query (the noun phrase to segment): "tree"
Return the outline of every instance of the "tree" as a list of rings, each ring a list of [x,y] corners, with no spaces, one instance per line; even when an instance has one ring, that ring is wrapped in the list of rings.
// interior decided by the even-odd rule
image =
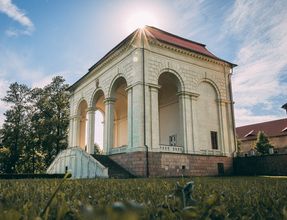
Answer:
[[[42,89],[36,88],[32,90],[32,95],[34,102],[35,110],[31,119],[32,123],[32,127],[34,131],[35,142],[37,142],[37,145],[41,146],[42,152],[45,156],[45,164],[47,168],[59,152],[64,149],[68,146],[67,138],[68,134],[69,116],[69,99],[68,92],[65,90],[68,88],[68,84],[63,83],[66,81],[62,77],[58,76],[53,78],[51,83],[46,86]]]
[[[259,131],[257,136],[256,149],[259,153],[264,154],[268,154],[269,152],[269,148],[273,148],[273,146],[269,143],[269,139],[268,138],[263,131]]]
[[[26,113],[29,111],[30,89],[26,85],[15,83],[11,84],[8,90],[6,96],[1,100],[7,103],[11,107],[4,114],[6,118],[3,125],[2,133],[3,141],[2,140],[3,145],[6,149],[5,151],[8,156],[5,158],[7,159],[5,169],[4,171],[8,173],[17,172],[17,168],[20,169],[20,163],[24,148],[26,147],[28,135],[27,122],[28,118]]]
[[[67,140],[69,119],[69,99],[67,90],[68,86],[63,78],[58,76],[52,79],[52,82],[43,88],[37,88],[31,89],[24,85],[16,83],[11,84],[6,95],[2,100],[6,102],[11,107],[4,114],[6,117],[3,125],[2,134],[2,144],[0,147],[0,172],[10,173],[23,172],[33,173],[45,171],[59,152],[68,146]]]

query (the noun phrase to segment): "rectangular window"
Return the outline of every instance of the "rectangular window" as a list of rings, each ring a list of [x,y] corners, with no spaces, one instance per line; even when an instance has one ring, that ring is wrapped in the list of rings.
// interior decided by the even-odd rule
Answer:
[[[176,135],[173,135],[169,136],[169,145],[172,146],[176,146]]]
[[[218,143],[217,132],[215,131],[211,131],[211,141],[212,149],[218,149]]]

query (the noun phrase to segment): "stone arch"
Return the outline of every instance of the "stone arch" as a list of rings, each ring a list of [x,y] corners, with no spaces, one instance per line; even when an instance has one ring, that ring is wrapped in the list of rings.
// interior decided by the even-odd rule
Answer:
[[[88,120],[93,120],[89,123],[91,127],[92,127],[90,136],[92,144],[92,149],[96,143],[100,148],[100,150],[103,150],[104,129],[105,123],[104,119],[105,115],[105,106],[104,102],[105,96],[104,92],[101,88],[97,88],[93,93],[91,98],[90,101],[90,109],[91,109],[93,116]],[[102,113],[99,116],[98,112]],[[98,117],[101,116],[100,118]]]
[[[74,115],[79,116],[79,108],[80,104],[84,101],[88,104],[88,102],[86,98],[85,97],[81,97],[80,99],[75,102],[77,104],[73,106],[75,106],[74,113]]]
[[[199,141],[199,146],[200,150],[221,150],[221,128],[220,113],[220,109],[219,102],[220,94],[216,84],[209,80],[202,80],[198,85],[197,90],[199,94],[196,103],[196,123],[198,126],[197,130],[197,134]]]
[[[127,81],[123,75],[117,75],[112,82],[110,89],[109,96],[113,101],[114,99],[113,110],[113,142],[112,146],[114,147],[118,147],[125,146],[128,144],[128,109],[127,90],[126,92],[127,86]]]
[[[77,111],[78,119],[77,125],[79,129],[78,130],[78,135],[77,133],[78,139],[77,137],[78,142],[77,145],[81,148],[85,150],[86,149],[87,141],[87,115],[88,105],[87,101],[83,98],[81,98],[78,103],[77,107]]]
[[[98,88],[93,91],[95,92],[93,92],[89,102],[89,107],[94,107],[100,96],[106,97],[104,91],[101,87]]]
[[[201,83],[205,83],[204,82],[209,84],[215,89],[217,96],[218,99],[222,98],[221,97],[221,93],[219,88],[216,83],[212,80],[210,79],[205,78],[200,80],[199,81],[197,85],[197,91]]]
[[[117,74],[112,80],[109,87],[108,92],[108,96],[106,97],[114,98],[113,96],[114,90],[117,85],[117,84],[119,81],[120,80],[125,80],[125,81],[127,85],[127,87],[129,86],[128,81],[125,75],[121,73],[119,74]]]
[[[183,91],[183,85],[180,78],[176,75],[170,72],[164,72],[160,74],[158,80],[158,84],[160,88],[158,93],[159,123],[159,141],[160,145],[181,146],[184,144],[183,137],[183,124],[181,114],[182,108],[180,107],[179,92]]]
[[[160,71],[159,72],[156,77],[157,78],[157,82],[158,82],[161,75],[167,73],[168,73],[175,76],[177,78],[178,82],[177,82],[180,89],[181,90],[177,92],[184,91],[185,89],[184,81],[180,74],[176,71],[172,69],[168,68],[165,68]]]

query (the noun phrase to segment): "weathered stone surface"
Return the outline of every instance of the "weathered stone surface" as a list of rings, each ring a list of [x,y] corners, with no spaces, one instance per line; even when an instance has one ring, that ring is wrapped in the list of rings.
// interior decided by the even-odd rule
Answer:
[[[184,175],[189,176],[215,176],[219,175],[218,167],[218,163],[224,163],[224,174],[229,175],[233,173],[233,158],[224,156],[207,156],[201,155],[179,154],[172,153],[154,152],[149,152],[148,162],[149,164],[149,172],[150,176],[156,177],[167,176],[180,176]],[[126,169],[133,174],[137,176],[146,176],[146,152],[135,152],[133,153],[129,153],[117,155],[111,155],[110,158],[115,161]],[[134,159],[139,157],[143,159],[140,160]]]

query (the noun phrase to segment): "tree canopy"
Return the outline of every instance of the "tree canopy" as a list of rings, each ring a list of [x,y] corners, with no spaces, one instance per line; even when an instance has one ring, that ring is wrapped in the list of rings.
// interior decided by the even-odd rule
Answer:
[[[9,88],[6,95],[2,100],[9,105],[9,109],[4,113],[5,119],[2,130],[2,145],[0,148],[0,172],[10,173],[41,172],[45,171],[57,154],[68,146],[67,139],[69,119],[69,113],[68,94],[67,90],[68,86],[62,76],[58,76],[53,78],[51,83],[42,88],[30,88],[24,84],[12,83]]]

